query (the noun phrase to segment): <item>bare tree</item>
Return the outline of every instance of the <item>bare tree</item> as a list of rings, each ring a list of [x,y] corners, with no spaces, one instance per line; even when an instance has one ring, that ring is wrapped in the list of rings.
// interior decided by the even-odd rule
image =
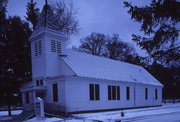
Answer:
[[[74,8],[73,3],[68,4],[66,3],[62,0],[58,0],[56,3],[52,3],[49,7],[49,5],[47,5],[50,10],[51,14],[52,17],[53,15],[53,18],[50,26],[54,27],[57,31],[61,31],[65,33],[68,36],[72,34],[74,34],[79,31],[79,26],[78,21],[76,17],[77,13],[77,10]],[[31,0],[30,1],[27,5],[26,19],[32,23],[34,30],[38,25],[39,27],[39,23],[38,19],[40,19],[42,15],[44,16],[44,14],[40,14],[39,13],[39,8],[36,8],[36,3]],[[42,24],[41,22],[40,24]]]
[[[75,34],[77,31],[78,33],[79,27],[78,21],[76,17],[77,13],[77,10],[74,8],[73,3],[68,4],[66,3],[62,0],[59,1],[51,5],[51,7],[54,11],[54,14],[57,20],[56,21],[60,30],[64,32],[64,33],[68,35],[73,34]]]
[[[81,45],[79,46],[79,50],[83,51],[84,52],[99,56],[105,55],[104,54],[105,46],[107,42],[107,39],[105,35],[100,33],[90,33],[92,34],[88,36],[83,39],[81,39]]]
[[[108,52],[107,56],[111,59],[125,61],[129,60],[129,58],[133,58],[133,56],[137,55],[133,46],[126,42],[124,42],[120,39],[118,34],[114,34],[109,40],[109,41],[106,46],[106,47],[108,51]]]

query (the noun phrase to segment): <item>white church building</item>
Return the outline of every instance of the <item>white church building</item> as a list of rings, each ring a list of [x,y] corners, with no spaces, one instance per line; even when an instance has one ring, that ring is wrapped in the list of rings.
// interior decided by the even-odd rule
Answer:
[[[68,113],[77,112],[94,111],[109,110],[127,108],[145,107],[154,106],[158,106],[162,105],[162,91],[163,85],[147,71],[143,67],[136,65],[124,62],[109,59],[75,51],[66,49],[67,38],[62,32],[58,31],[54,22],[52,9],[46,4],[43,9],[37,25],[29,40],[31,44],[32,72],[32,81],[21,86],[23,110],[32,110],[34,109],[33,105],[36,97],[41,97],[44,101],[45,111],[52,111]]]

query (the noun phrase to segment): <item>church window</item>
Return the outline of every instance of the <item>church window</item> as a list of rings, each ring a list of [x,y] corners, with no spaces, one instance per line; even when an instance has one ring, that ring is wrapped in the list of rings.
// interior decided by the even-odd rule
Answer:
[[[41,55],[42,53],[42,44],[41,40],[37,42],[35,42],[34,47],[34,55],[37,56]]]
[[[36,80],[36,86],[37,86],[41,85],[39,84],[39,80]]]
[[[29,100],[29,92],[26,92],[26,103],[27,105],[30,101]]]
[[[112,97],[111,92],[112,86],[108,85],[108,100],[111,100],[111,95]]]
[[[145,88],[145,98],[147,101],[148,97],[148,88]]]
[[[39,55],[43,54],[42,53],[42,42],[41,41],[37,42],[39,43],[38,47],[39,45]]]
[[[42,87],[43,83],[43,80],[41,78],[40,80],[40,84]]]
[[[36,41],[35,43],[35,47],[34,45],[35,49],[35,56],[38,56],[38,45]]]
[[[51,40],[51,52],[59,53],[60,55],[61,51],[61,42],[53,40]]]
[[[114,86],[108,85],[108,100],[120,100],[120,87],[118,86]]]
[[[44,82],[43,84],[43,79],[39,79],[41,80],[36,80],[36,86],[43,86]]]
[[[51,52],[56,52],[56,44],[55,40],[51,40]]]
[[[58,101],[58,84],[56,83],[54,84],[53,84],[52,88],[53,86],[53,101],[56,102]]]
[[[100,90],[98,89],[100,89],[98,84],[89,84],[89,90],[90,100],[100,100]]]
[[[129,100],[130,100],[130,87],[126,87],[126,99]]]
[[[57,42],[57,53],[61,53],[61,42]]]
[[[121,87],[117,86],[117,100],[120,100],[120,88]]]
[[[158,97],[158,91],[159,90],[155,89],[155,98],[157,101]]]

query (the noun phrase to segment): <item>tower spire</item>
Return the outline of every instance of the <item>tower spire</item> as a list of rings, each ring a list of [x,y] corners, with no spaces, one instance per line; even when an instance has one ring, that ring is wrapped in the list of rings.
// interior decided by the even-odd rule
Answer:
[[[49,0],[44,0],[44,6],[40,15],[38,19],[38,21],[35,28],[35,31],[42,29],[48,28],[50,29],[59,31],[58,25],[59,26],[57,22],[56,18],[53,13],[53,9],[51,9],[51,8],[48,4]]]
[[[48,3],[48,0],[45,0],[45,5],[49,4]]]
[[[48,0],[45,0],[45,12],[44,23],[44,27],[46,27],[47,16],[47,12]]]

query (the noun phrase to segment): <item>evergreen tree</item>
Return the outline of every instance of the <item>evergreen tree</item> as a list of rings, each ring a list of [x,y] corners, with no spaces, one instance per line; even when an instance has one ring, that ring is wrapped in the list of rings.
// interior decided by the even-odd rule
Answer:
[[[163,65],[179,65],[180,59],[180,46],[178,42],[179,31],[180,11],[180,2],[176,0],[151,0],[153,1],[149,4],[151,5],[141,7],[135,6],[128,2],[124,2],[125,6],[129,8],[128,12],[131,16],[131,19],[133,19],[141,24],[141,26],[140,30],[143,31],[146,36],[143,37],[138,35],[133,34],[133,39],[141,48],[146,50],[149,55],[156,61],[162,64]]]
[[[34,0],[29,0],[31,1],[27,3],[26,8],[27,9],[26,16],[27,16],[26,19],[28,21],[32,24],[33,28],[34,30],[37,23],[40,12],[40,9],[38,8],[36,8],[36,4],[38,3],[34,2],[32,1]]]
[[[2,94],[1,98],[1,102],[8,106],[9,115],[11,115],[10,108],[12,104],[16,104],[14,98],[14,94],[19,94],[20,96],[19,91],[20,85],[22,82],[26,82],[31,80],[31,69],[30,50],[30,46],[28,41],[27,41],[31,33],[32,33],[29,27],[28,23],[25,22],[20,19],[20,17],[10,17],[6,19],[7,24],[3,26],[6,26],[5,35],[5,39],[0,41],[1,45],[0,50],[0,55],[1,59],[0,64],[0,94]]]
[[[6,10],[7,2],[9,1],[5,0],[1,0],[0,3],[0,41],[4,40],[5,39],[5,35],[6,23]]]

